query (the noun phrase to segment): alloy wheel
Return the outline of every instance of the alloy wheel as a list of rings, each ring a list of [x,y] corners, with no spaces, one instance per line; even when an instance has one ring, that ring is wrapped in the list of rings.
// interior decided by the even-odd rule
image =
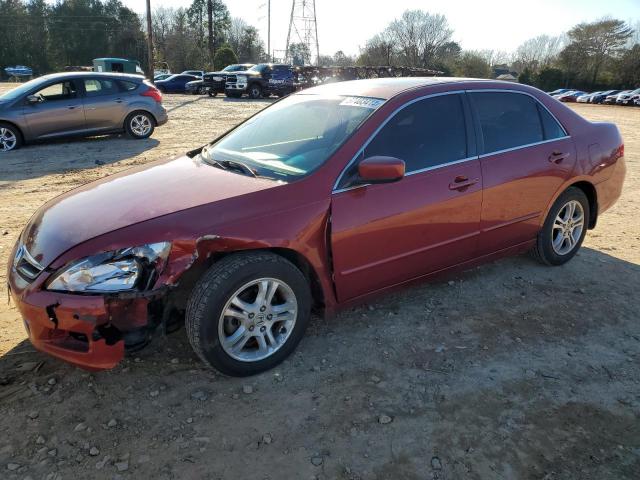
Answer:
[[[135,135],[142,137],[146,135],[150,132],[152,127],[151,120],[145,115],[140,114],[133,117],[130,122],[131,128]]]
[[[8,151],[12,150],[16,147],[17,143],[17,137],[15,133],[11,130],[2,126],[0,129],[0,151]]]
[[[237,360],[247,362],[253,362],[262,360],[271,356],[285,344],[293,331],[296,322],[298,305],[296,297],[292,289],[285,282],[272,278],[261,278],[247,283],[237,290],[230,298],[222,311],[218,324],[218,335],[223,349],[228,355]]]
[[[562,207],[558,213],[554,222],[552,232],[552,247],[556,254],[561,255],[565,255],[571,252],[577,245],[580,240],[584,227],[584,211],[581,203],[575,200],[571,200]]]

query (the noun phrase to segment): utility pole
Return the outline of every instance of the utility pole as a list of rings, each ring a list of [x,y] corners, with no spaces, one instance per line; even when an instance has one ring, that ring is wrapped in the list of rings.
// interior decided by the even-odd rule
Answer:
[[[147,56],[148,54],[147,74],[151,82],[153,82],[154,76],[154,69],[153,46],[152,24],[151,13],[151,9],[150,0],[146,0],[146,9],[147,31]]]
[[[272,63],[273,59],[271,52],[271,0],[267,0],[267,19],[268,23],[267,32],[267,52],[270,63],[271,61]]]

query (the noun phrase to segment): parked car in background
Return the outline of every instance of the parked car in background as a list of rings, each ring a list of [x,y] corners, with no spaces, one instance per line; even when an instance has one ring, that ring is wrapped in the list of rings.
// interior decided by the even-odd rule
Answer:
[[[592,98],[596,95],[600,93],[601,92],[594,92],[592,93],[587,93],[578,97],[577,96],[576,102],[579,103],[590,103]]]
[[[571,89],[563,88],[559,89],[558,89],[551,92],[546,92],[551,96],[559,95],[570,91],[571,91]]]
[[[191,75],[202,78],[203,77],[205,72],[201,70],[186,70],[182,72],[181,73],[181,74],[186,75]]]
[[[209,95],[213,97],[220,93],[224,93],[228,75],[237,72],[243,72],[254,66],[254,64],[233,64],[228,66],[218,72],[208,72],[204,74],[203,78],[205,86]]]
[[[599,94],[593,96],[590,103],[599,104],[603,103],[607,96],[612,95],[620,93],[620,90],[607,90],[609,91],[605,91],[598,93]]]
[[[561,95],[557,98],[562,102],[576,102],[578,97],[585,95],[586,95],[586,92],[580,91],[572,91]]]
[[[175,74],[165,79],[155,82],[156,87],[163,93],[186,93],[186,85],[187,83],[195,80],[199,80],[200,78],[196,76],[188,74]]]
[[[100,180],[52,199],[33,215],[10,253],[7,277],[10,295],[22,316],[33,346],[46,353],[89,369],[113,368],[127,350],[145,345],[176,311],[184,314],[187,336],[197,356],[228,375],[252,375],[273,367],[289,356],[303,337],[313,311],[327,314],[366,301],[402,285],[528,250],[544,265],[563,265],[577,255],[586,234],[621,195],[625,172],[623,140],[614,124],[588,121],[539,90],[522,84],[483,80],[412,77],[349,81],[314,87],[274,103],[218,139],[179,158],[154,162]],[[561,270],[553,273],[554,284],[570,285],[573,273]]]
[[[634,105],[636,99],[640,97],[640,88],[629,92],[619,94],[616,99],[616,105]]]
[[[619,95],[623,95],[631,92],[631,90],[626,90],[622,91],[618,91],[617,93],[613,93],[606,96],[602,103],[612,105],[616,104]]]
[[[228,75],[225,87],[225,93],[228,97],[239,98],[245,94],[254,99],[266,97],[273,95],[281,97],[289,94],[295,91],[295,80],[293,70],[291,66],[287,64],[265,64],[256,65],[241,73]]]
[[[66,136],[85,136],[115,132],[126,131],[131,137],[141,139],[149,137],[156,127],[167,122],[167,113],[162,104],[162,97],[158,89],[138,75],[89,72],[73,72],[42,76],[0,95],[0,152],[13,150],[28,142]]]
[[[168,73],[170,74],[159,74],[154,77],[154,81],[164,80],[172,76],[172,74]]]
[[[204,83],[202,79],[197,79],[199,80],[194,80],[186,83],[185,88],[186,93],[197,95],[206,93],[206,88],[203,83]]]

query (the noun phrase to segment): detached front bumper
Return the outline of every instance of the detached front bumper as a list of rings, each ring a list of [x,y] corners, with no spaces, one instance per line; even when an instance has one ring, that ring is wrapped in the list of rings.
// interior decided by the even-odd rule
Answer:
[[[139,338],[139,332],[146,332],[149,321],[150,304],[154,298],[154,293],[127,298],[114,296],[83,295],[58,293],[41,289],[42,280],[29,284],[13,270],[9,276],[8,288],[12,300],[21,314],[31,342],[36,349],[67,362],[88,370],[101,370],[113,368],[124,358],[126,337],[132,333]]]

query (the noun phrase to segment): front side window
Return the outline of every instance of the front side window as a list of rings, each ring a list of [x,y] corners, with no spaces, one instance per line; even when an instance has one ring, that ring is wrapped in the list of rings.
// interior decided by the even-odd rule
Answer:
[[[451,94],[428,98],[414,103],[399,112],[385,125],[364,150],[364,158],[375,156],[389,156],[399,158],[405,162],[407,173],[463,159],[467,157],[467,144],[464,112],[459,94]]]
[[[258,174],[288,181],[308,174],[326,162],[335,151],[384,101],[373,98],[297,94],[286,98],[272,105],[244,123],[203,152],[203,159],[212,163],[230,161],[241,162],[256,170]]]
[[[484,144],[483,153],[487,154],[544,141],[544,133],[536,101],[531,97],[525,94],[505,92],[473,92],[469,94],[475,107],[481,127]]]
[[[88,97],[94,97],[113,94],[119,93],[118,86],[114,80],[102,79],[84,79],[84,85],[87,98]]]
[[[63,81],[50,85],[35,93],[35,95],[40,96],[45,101],[69,100],[77,97],[77,90],[73,81]]]

